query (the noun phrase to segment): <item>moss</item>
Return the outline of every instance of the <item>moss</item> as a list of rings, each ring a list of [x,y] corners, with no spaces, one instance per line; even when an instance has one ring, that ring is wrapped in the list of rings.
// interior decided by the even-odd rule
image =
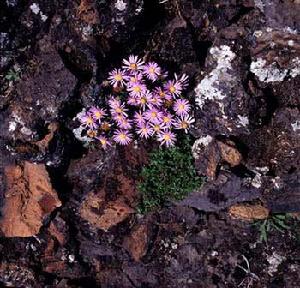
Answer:
[[[163,206],[168,200],[181,200],[189,193],[195,189],[200,187],[201,183],[201,178],[197,176],[194,165],[194,162],[191,151],[191,139],[186,136],[179,141],[177,147],[166,149],[158,149],[150,154],[149,164],[142,169],[141,176],[142,181],[140,183],[138,187],[141,194],[141,202],[139,206],[139,210],[141,213],[145,213],[155,208]]]

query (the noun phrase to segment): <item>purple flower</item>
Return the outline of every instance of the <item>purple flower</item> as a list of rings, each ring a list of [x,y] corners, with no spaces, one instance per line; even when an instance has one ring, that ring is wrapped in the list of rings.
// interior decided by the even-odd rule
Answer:
[[[112,115],[114,116],[118,114],[120,115],[127,116],[128,116],[127,111],[128,111],[127,107],[126,109],[124,104],[120,104],[118,107],[117,105],[110,109]]]
[[[172,80],[169,80],[164,86],[166,93],[170,93],[173,97],[175,96],[179,96],[181,93],[183,89],[182,84],[181,82]]]
[[[119,99],[112,97],[108,100],[108,103],[111,108],[115,108],[120,106],[121,105],[121,101]]]
[[[135,83],[127,87],[127,91],[129,92],[131,96],[139,96],[145,93],[146,93],[147,89],[146,85],[143,84],[139,82],[138,82],[136,83]]]
[[[144,124],[137,130],[137,134],[139,134],[141,138],[142,137],[146,139],[147,139],[151,136],[153,135],[154,131],[149,124],[146,123]]]
[[[134,96],[129,96],[127,100],[127,104],[130,105],[135,106],[139,106],[139,101],[138,97]]]
[[[132,128],[131,121],[124,117],[119,121],[117,123],[118,127],[122,129],[127,130]]]
[[[145,119],[151,122],[152,123],[158,123],[160,122],[163,115],[163,112],[155,108],[153,108],[148,110],[144,112],[145,116]]]
[[[78,118],[81,123],[82,126],[87,127],[91,129],[96,129],[98,126],[94,119],[90,113],[86,113],[84,114],[79,116],[79,118]]]
[[[150,62],[144,65],[144,67],[143,72],[149,80],[156,81],[161,74],[161,69],[158,65],[158,64],[154,62]]]
[[[128,80],[128,76],[126,76],[124,72],[120,69],[115,69],[109,73],[109,75],[108,79],[113,87],[117,87],[119,86],[123,87],[124,86],[124,82],[127,78]]]
[[[162,105],[163,104],[163,100],[157,95],[156,95],[152,96],[152,97],[149,102],[154,106],[158,107]]]
[[[189,128],[191,124],[195,122],[195,119],[188,115],[183,115],[185,116],[181,116],[181,117],[176,119],[176,121],[174,125],[176,129],[181,129],[185,131],[185,133],[187,133]]]
[[[158,141],[162,143],[159,145],[165,145],[167,147],[173,146],[176,140],[176,137],[174,133],[169,130],[164,130],[166,131],[161,131],[158,136]]]
[[[117,143],[121,145],[128,145],[132,140],[132,136],[128,131],[124,130],[116,130],[114,133],[113,140]]]
[[[128,77],[128,79],[127,86],[131,86],[137,83],[143,83],[142,76],[142,74],[140,73],[134,73],[134,74]]]
[[[150,123],[150,125],[153,129],[154,132],[158,134],[162,131],[166,130],[167,129],[165,125],[162,123]]]
[[[143,109],[145,109],[147,107],[151,108],[152,107],[151,103],[152,99],[152,95],[150,91],[148,89],[146,92],[138,97],[137,98],[137,102],[139,106]]]
[[[98,140],[99,140],[103,148],[105,149],[108,147],[106,146],[111,146],[111,142],[104,136],[99,136],[95,138]]]
[[[189,104],[188,100],[184,99],[177,99],[174,104],[173,107],[173,108],[175,112],[178,116],[183,116],[188,114],[191,108],[190,104]]]
[[[140,110],[139,112],[135,112],[134,115],[134,121],[139,128],[141,126],[144,125],[145,121],[145,119],[143,114]]]
[[[167,112],[165,113],[164,114],[162,118],[162,122],[166,128],[170,128],[174,123],[174,119],[172,115],[170,114],[172,113]]]
[[[135,72],[143,69],[143,65],[144,63],[140,58],[139,60],[138,56],[131,55],[128,60],[124,59],[123,60],[124,65],[121,67],[124,69],[133,72]]]
[[[172,98],[171,94],[170,94],[165,91],[160,87],[156,87],[154,91],[154,93],[158,96],[163,100],[172,100]]]
[[[185,88],[188,86],[188,77],[189,79],[188,75],[184,74],[179,78],[177,74],[175,74],[175,80],[181,83],[182,87]]]
[[[97,107],[91,107],[89,110],[90,113],[94,120],[98,120],[100,123],[101,118],[102,118],[107,115],[104,109],[101,109]]]

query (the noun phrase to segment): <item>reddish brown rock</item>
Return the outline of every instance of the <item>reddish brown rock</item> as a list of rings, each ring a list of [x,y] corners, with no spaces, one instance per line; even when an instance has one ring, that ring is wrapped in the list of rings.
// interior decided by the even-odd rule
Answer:
[[[134,228],[130,236],[126,237],[124,241],[123,245],[128,252],[130,253],[132,257],[135,261],[139,261],[146,253],[147,252],[148,236],[148,229],[146,225],[145,224],[141,224]]]
[[[52,188],[49,177],[44,165],[41,164],[37,165],[26,161],[23,165],[9,166],[5,168],[5,177],[6,187],[4,205],[2,212],[3,216],[0,221],[0,228],[6,237],[29,237],[38,233],[42,223],[43,219],[57,207],[61,205],[55,190]]]
[[[92,225],[96,227],[105,231],[109,230],[112,227],[116,225],[126,219],[130,214],[134,212],[134,210],[123,202],[119,200],[115,201],[105,202],[101,195],[97,194],[90,193],[82,204],[80,211],[81,217],[87,221]]]
[[[242,159],[242,156],[235,146],[234,142],[230,141],[225,142],[227,143],[220,142],[222,141],[217,141],[218,146],[220,150],[221,158],[232,166],[236,166],[239,165]]]
[[[254,205],[240,204],[236,204],[238,205],[230,206],[229,211],[230,215],[234,218],[245,220],[259,220],[268,218],[269,214],[269,210],[261,205],[259,204]]]

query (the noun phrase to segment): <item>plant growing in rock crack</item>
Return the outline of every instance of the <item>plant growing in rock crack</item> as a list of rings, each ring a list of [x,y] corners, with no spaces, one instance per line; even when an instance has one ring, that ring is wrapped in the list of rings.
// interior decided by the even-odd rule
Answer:
[[[290,230],[291,228],[287,223],[287,221],[292,217],[288,214],[271,214],[267,219],[255,222],[254,226],[255,225],[258,227],[260,235],[259,240],[262,242],[267,242],[268,240],[268,234],[272,231],[277,231],[283,233],[286,231],[284,230]]]
[[[189,193],[195,189],[200,187],[201,183],[201,178],[197,176],[191,151],[191,140],[187,135],[179,142],[177,147],[173,147],[169,149],[159,149],[150,154],[149,164],[142,169],[141,176],[142,180],[138,186],[138,190],[140,191],[142,199],[139,208],[139,212],[144,213],[149,211],[164,204],[169,200],[180,200]]]
[[[155,62],[145,62],[136,56],[130,56],[128,60],[124,59],[122,69],[117,68],[110,72],[108,78],[111,88],[110,92],[106,97],[105,104],[100,107],[90,107],[87,111],[85,110],[77,115],[82,129],[87,137],[91,138],[99,142],[104,149],[110,146],[114,143],[121,145],[127,145],[136,139],[149,139],[154,138],[162,145],[168,147],[173,146],[176,141],[176,131],[182,130],[187,133],[191,125],[194,121],[190,114],[191,110],[191,106],[188,100],[184,98],[182,93],[188,85],[188,76],[184,74],[180,77],[175,74],[174,79],[168,80],[168,74]]]

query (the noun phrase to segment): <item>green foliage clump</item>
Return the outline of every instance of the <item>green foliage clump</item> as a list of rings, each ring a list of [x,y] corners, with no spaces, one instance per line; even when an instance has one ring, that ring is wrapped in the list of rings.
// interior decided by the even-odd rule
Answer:
[[[273,231],[277,231],[283,233],[287,230],[291,230],[291,227],[287,225],[288,220],[291,218],[289,214],[271,214],[267,219],[260,221],[258,221],[255,223],[258,227],[260,236],[259,238],[260,242],[267,242],[268,240],[268,234]]]
[[[150,154],[149,164],[142,169],[141,176],[142,180],[138,187],[139,190],[142,195],[139,211],[143,213],[147,212],[155,208],[164,205],[169,200],[181,200],[189,193],[195,189],[200,187],[201,183],[201,178],[197,176],[191,151],[191,139],[186,138],[177,144],[180,146],[167,149],[160,149]]]

